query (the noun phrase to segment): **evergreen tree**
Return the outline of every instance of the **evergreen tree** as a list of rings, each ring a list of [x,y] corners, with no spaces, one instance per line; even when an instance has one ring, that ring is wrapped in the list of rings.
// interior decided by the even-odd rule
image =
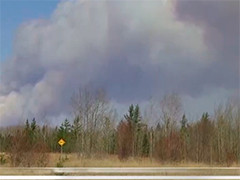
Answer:
[[[58,139],[62,138],[64,139],[66,143],[63,147],[63,148],[65,152],[69,152],[73,151],[73,150],[75,146],[73,146],[74,142],[74,139],[72,137],[72,127],[68,119],[65,119],[65,120],[58,129],[58,131],[57,135]]]
[[[36,130],[37,126],[36,121],[34,117],[31,123],[30,138],[32,144],[36,142],[37,136],[37,128]]]
[[[186,129],[187,125],[187,120],[185,114],[182,116],[181,125],[181,129],[184,130]]]
[[[129,107],[128,114],[124,115],[124,118],[131,123],[131,126],[134,120],[134,107],[132,103]]]
[[[135,108],[134,112],[133,117],[134,124],[139,124],[140,120],[140,114],[139,105],[136,105]]]
[[[200,121],[200,127],[199,125],[200,135],[200,157],[203,162],[210,162],[213,154],[208,152],[212,152],[212,139],[213,129],[214,129],[213,125],[210,120],[209,115],[207,112],[205,114],[204,112]]]
[[[64,124],[63,124],[66,135],[68,133],[70,133],[71,129],[71,125],[68,119],[65,119]]]
[[[27,118],[25,125],[25,131],[28,132],[29,132],[30,128],[29,122]]]
[[[28,138],[29,136],[30,138],[31,131],[29,121],[27,118],[25,125],[25,130],[24,128],[25,134]]]
[[[181,124],[180,134],[181,140],[181,149],[182,157],[185,161],[187,157],[187,150],[188,142],[188,138],[189,134],[187,130],[187,119],[185,115],[185,113],[182,117]]]
[[[127,114],[124,116],[126,120],[130,123],[131,127],[131,131],[133,139],[132,146],[132,155],[134,156],[138,154],[139,154],[140,151],[139,150],[141,142],[140,137],[140,125],[141,125],[140,121],[141,121],[139,105],[136,105],[135,107],[131,104],[129,108],[128,114]]]
[[[36,121],[34,117],[31,123],[31,131],[33,131],[33,133],[36,129]]]

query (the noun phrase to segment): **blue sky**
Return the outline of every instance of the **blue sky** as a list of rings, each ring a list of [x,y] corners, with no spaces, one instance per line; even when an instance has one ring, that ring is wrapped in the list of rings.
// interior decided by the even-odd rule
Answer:
[[[35,19],[44,19],[48,18],[56,7],[59,1],[57,0],[0,0],[1,8],[1,21],[0,19],[1,25],[1,47],[0,60],[4,60],[11,55],[12,48],[15,33],[17,29],[21,23]]]

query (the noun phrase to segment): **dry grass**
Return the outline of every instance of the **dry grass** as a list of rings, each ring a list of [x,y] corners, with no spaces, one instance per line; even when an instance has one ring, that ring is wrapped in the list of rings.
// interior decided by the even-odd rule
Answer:
[[[135,158],[137,159],[129,158],[130,159],[124,161],[120,161],[116,155],[102,156],[98,155],[91,158],[78,157],[78,155],[74,153],[70,153],[72,154],[63,154],[63,158],[66,159],[63,163],[64,168],[65,167],[207,167],[211,165],[200,163],[185,162],[171,163],[164,163],[154,160],[151,161],[150,158]],[[50,167],[56,167],[57,163],[58,162],[59,162],[60,157],[60,153],[49,153],[49,162],[47,166]],[[9,158],[7,158],[7,163],[3,165],[0,165],[0,167],[10,167],[10,162]],[[214,164],[211,166],[226,166],[223,164],[224,165],[218,164]],[[237,167],[235,166],[240,167],[240,164],[233,164],[232,166]],[[7,155],[5,156],[8,157]]]
[[[203,167],[210,166],[205,164],[187,163],[166,163],[164,164],[156,161],[152,161],[148,158],[140,158],[136,159],[130,158],[125,161],[120,161],[117,156],[98,156],[90,158],[85,158],[81,157],[79,158],[76,154],[70,153],[72,154],[64,154],[62,158],[67,158],[62,165],[65,167]],[[219,169],[203,169],[199,168],[199,169],[188,170],[188,169],[180,171],[178,170],[175,171],[169,170],[160,171],[155,173],[146,174],[140,173],[140,175],[239,175],[240,173],[240,169],[229,169],[223,170]],[[8,163],[0,167],[0,175],[56,175],[55,171],[50,169],[26,168],[14,168],[10,167],[10,163]],[[60,153],[50,153],[49,156],[50,157],[48,167],[56,167],[57,161],[59,163]],[[84,172],[86,173],[64,173],[64,175],[112,175],[114,174],[102,173],[90,173]],[[139,175],[137,172],[129,174],[129,173],[116,173],[113,175]]]
[[[116,155],[102,156],[95,156],[91,158],[78,157],[77,154],[72,153],[70,154],[65,154],[64,153],[63,158],[67,157],[68,160],[64,161],[63,165],[65,166],[63,167],[204,167],[209,166],[208,164],[198,163],[187,162],[169,163],[164,163],[154,160],[150,160],[150,158],[135,158],[137,159],[129,158],[128,160],[120,161]],[[56,162],[58,161],[60,157],[60,153],[51,153],[50,156],[50,163],[47,165],[51,167],[56,166]],[[223,166],[225,165],[214,164],[211,166]],[[231,165],[234,166],[240,166],[240,164],[236,165],[236,164]]]

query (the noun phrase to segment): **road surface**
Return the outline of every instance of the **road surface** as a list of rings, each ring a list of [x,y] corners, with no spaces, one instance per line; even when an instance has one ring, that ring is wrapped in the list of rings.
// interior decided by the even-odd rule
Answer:
[[[200,179],[230,179],[240,179],[240,167],[185,167],[168,167],[130,168],[115,168],[80,168],[76,167],[72,168],[57,168],[53,167],[39,168],[4,168],[0,168],[0,180],[7,179],[55,179],[97,179],[101,180],[106,179],[193,179],[191,180]]]

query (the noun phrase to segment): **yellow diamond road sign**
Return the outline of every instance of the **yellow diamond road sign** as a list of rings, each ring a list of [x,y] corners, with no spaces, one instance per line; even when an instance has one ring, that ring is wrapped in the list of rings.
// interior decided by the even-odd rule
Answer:
[[[59,145],[62,146],[66,143],[64,139],[61,138],[58,142]]]

